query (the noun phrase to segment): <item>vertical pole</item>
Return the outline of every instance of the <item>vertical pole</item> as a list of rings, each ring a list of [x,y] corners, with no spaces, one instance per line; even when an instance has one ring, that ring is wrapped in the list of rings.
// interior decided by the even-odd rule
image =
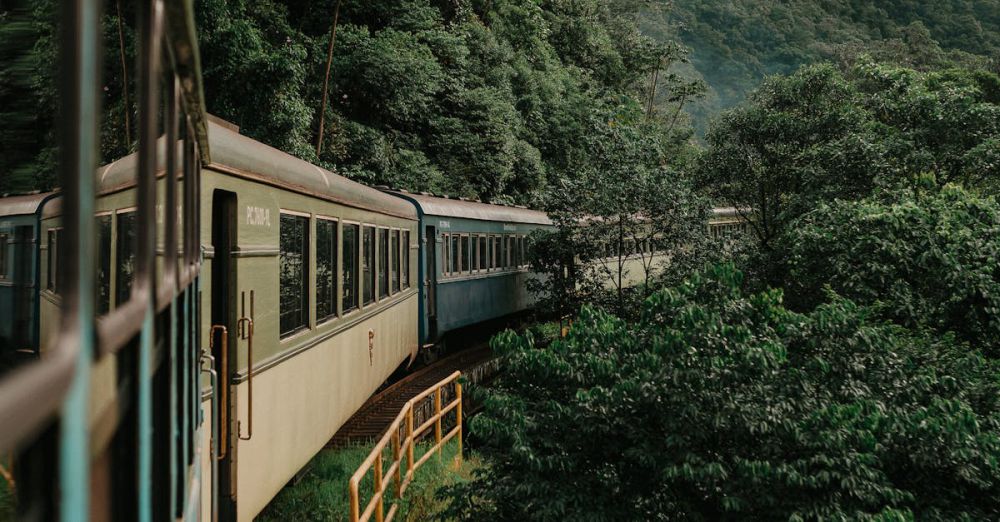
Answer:
[[[383,477],[382,468],[382,453],[380,449],[376,457],[374,465],[374,485],[373,490],[375,495],[379,496],[375,511],[376,522],[383,522],[384,513],[383,512],[383,505],[384,495],[382,495],[382,481]]]
[[[63,405],[59,432],[58,487],[61,493],[58,503],[61,521],[83,521],[88,518],[90,494],[90,457],[88,431],[89,373],[93,350],[94,330],[94,173],[97,165],[99,104],[100,38],[100,13],[102,2],[94,0],[63,1],[64,32],[60,47],[62,76],[61,87],[63,130],[60,136],[61,145],[60,172],[66,196],[64,218],[69,249],[65,251],[69,273],[62,331],[72,333],[78,340],[73,378]]]
[[[396,469],[394,475],[395,496],[398,500],[402,498],[401,479],[401,471],[402,465],[400,441],[398,429],[394,429],[392,437],[393,453],[393,461],[396,465]]]
[[[438,387],[435,391],[434,408],[435,406],[435,447],[437,450],[437,456],[440,460],[440,448],[437,447],[441,444],[442,434],[441,403],[441,387]]]
[[[456,379],[455,383],[456,387],[456,398],[457,404],[456,408],[457,436],[457,443],[458,447],[457,458],[457,462],[460,466],[463,458],[463,414],[462,391],[462,384]]]
[[[350,519],[350,522],[358,522],[359,518],[359,500],[358,483],[352,479],[349,484]]]
[[[413,404],[412,401],[407,403],[406,429],[407,433],[407,481],[412,480],[414,469],[414,444],[415,444],[413,432]]]

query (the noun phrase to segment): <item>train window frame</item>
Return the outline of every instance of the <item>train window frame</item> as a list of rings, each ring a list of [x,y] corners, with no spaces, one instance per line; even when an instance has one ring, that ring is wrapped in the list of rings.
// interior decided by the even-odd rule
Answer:
[[[7,266],[9,257],[8,250],[10,244],[9,235],[8,233],[0,233],[0,280],[6,281],[9,277]]]
[[[310,315],[313,303],[311,302],[310,273],[311,260],[309,255],[314,241],[312,237],[312,220],[310,214],[292,210],[280,209],[278,221],[279,226],[278,255],[278,331],[279,339],[283,342],[309,330],[311,322]],[[281,239],[281,233],[282,221],[286,218],[292,218],[305,221],[303,239],[301,264],[302,284],[299,293],[304,301],[302,305],[303,317],[300,323],[286,331],[282,324],[282,304],[281,300],[282,284],[281,277],[282,273],[281,266],[283,254],[283,245]]]
[[[389,265],[390,270],[389,281],[390,286],[389,290],[391,295],[395,295],[401,291],[401,269],[402,265],[401,258],[401,232],[399,228],[394,228],[389,231],[390,256]]]
[[[377,280],[377,302],[390,297],[390,284],[389,263],[391,258],[390,253],[390,227],[379,226],[376,241],[376,258],[377,262],[376,266]],[[383,245],[383,237],[385,241]]]
[[[341,298],[339,269],[342,255],[340,243],[340,222],[339,218],[317,214],[314,220],[315,236],[315,258],[313,284],[314,288],[316,324],[323,324],[339,317],[338,302]],[[320,262],[321,258],[320,247],[320,227],[322,222],[324,226],[332,224],[333,235],[331,246],[333,256],[331,273],[332,283],[329,299],[330,311],[325,315],[320,315]]]
[[[471,239],[469,234],[461,234],[461,259],[462,263],[461,269],[461,273],[466,275],[471,274]]]
[[[401,230],[401,246],[401,290],[406,290],[410,288],[410,282],[411,276],[410,272],[411,266],[410,255],[411,257],[410,230],[406,229]]]
[[[340,233],[338,237],[338,246],[340,253],[340,265],[338,275],[339,303],[340,316],[342,317],[361,309],[361,263],[362,223],[357,221],[340,220]],[[345,246],[346,230],[351,227],[355,229],[354,247],[350,257],[353,259],[351,284],[353,299],[351,306],[347,306],[344,292],[349,287],[345,277],[345,262],[348,257],[345,253]]]
[[[376,271],[377,254],[376,250],[377,236],[376,231],[378,227],[372,224],[362,224],[361,257],[362,262],[361,266],[362,280],[362,310],[377,302],[377,291],[376,286],[377,282]],[[370,251],[365,242],[369,240],[370,236]],[[367,293],[370,288],[371,297],[369,298]],[[370,259],[368,259],[369,250],[371,255]]]

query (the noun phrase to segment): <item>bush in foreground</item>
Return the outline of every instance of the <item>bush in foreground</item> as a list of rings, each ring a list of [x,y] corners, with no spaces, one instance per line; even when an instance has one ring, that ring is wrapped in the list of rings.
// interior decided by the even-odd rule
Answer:
[[[804,519],[997,518],[1000,514],[1000,423],[996,370],[987,359],[948,338],[933,340],[872,319],[868,310],[839,297],[804,315],[786,310],[780,290],[742,296],[740,272],[721,265],[647,299],[638,324],[628,324],[601,311],[585,308],[568,337],[537,350],[531,337],[505,332],[493,344],[504,358],[506,371],[494,388],[484,391],[484,410],[471,424],[487,463],[471,482],[449,488],[451,515],[462,520],[511,520]]]

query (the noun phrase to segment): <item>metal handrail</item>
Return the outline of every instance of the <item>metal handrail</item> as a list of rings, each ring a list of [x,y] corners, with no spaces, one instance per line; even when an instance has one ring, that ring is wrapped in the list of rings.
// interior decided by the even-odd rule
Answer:
[[[457,437],[458,451],[457,459],[461,462],[463,445],[462,414],[462,395],[461,372],[456,371],[407,402],[365,460],[349,480],[350,522],[367,522],[374,514],[376,522],[390,522],[398,511],[399,504],[395,501],[386,514],[384,510],[385,489],[392,483],[394,496],[398,501],[413,480],[415,472],[434,455],[440,456],[444,444]],[[435,414],[414,430],[414,406],[434,394]],[[414,445],[423,432],[434,426],[435,444],[418,460],[414,462]],[[371,469],[374,469],[373,493],[372,497],[361,513],[359,484]],[[456,410],[456,426],[446,434],[442,435],[442,418],[452,410]],[[442,408],[442,390],[453,383],[455,387],[455,399]],[[393,458],[388,470],[383,470],[383,451],[391,442]],[[400,430],[405,421],[406,436],[401,439]],[[406,463],[406,472],[402,472],[404,458]]]

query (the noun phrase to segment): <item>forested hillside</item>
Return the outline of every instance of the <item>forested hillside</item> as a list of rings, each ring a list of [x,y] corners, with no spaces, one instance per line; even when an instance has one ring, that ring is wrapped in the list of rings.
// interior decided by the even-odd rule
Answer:
[[[591,139],[610,125],[635,127],[641,135],[654,137],[661,161],[681,157],[689,135],[678,110],[659,119],[644,117],[644,83],[662,55],[676,52],[676,48],[639,34],[635,4],[603,1],[439,0],[200,0],[196,6],[208,111],[240,126],[242,133],[307,160],[338,171],[360,181],[487,199],[537,203],[531,199],[592,163]],[[54,158],[51,129],[55,105],[52,0],[43,0],[27,11],[3,11],[0,45],[12,59],[3,62],[7,74],[0,75],[1,112],[23,144],[17,154],[0,156],[0,193],[52,186]],[[133,87],[135,56],[134,14],[128,4],[109,1],[105,4],[103,158],[108,162],[134,149],[135,99],[122,94]],[[323,145],[316,151],[329,57],[328,101],[323,116]],[[686,88],[664,79],[660,91]]]
[[[1000,71],[1000,0],[834,0],[816,1],[794,0],[674,0],[669,8],[656,2],[644,10],[641,26],[645,33],[663,41],[676,38],[691,51],[691,65],[677,68],[684,75],[705,80],[709,88],[705,100],[690,107],[700,130],[706,130],[709,119],[722,110],[742,102],[766,75],[792,73],[802,65],[826,60],[849,64],[864,52],[880,60],[920,69],[938,68],[953,63]]]

